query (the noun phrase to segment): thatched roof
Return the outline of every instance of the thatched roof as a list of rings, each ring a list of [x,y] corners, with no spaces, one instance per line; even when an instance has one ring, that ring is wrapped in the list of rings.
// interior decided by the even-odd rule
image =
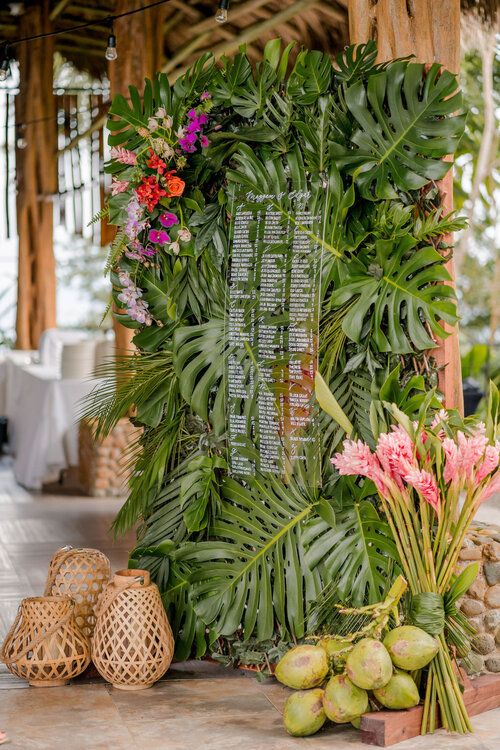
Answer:
[[[258,58],[265,43],[273,37],[280,36],[287,42],[294,40],[307,47],[325,50],[333,54],[348,44],[348,0],[231,0],[228,23],[221,25],[215,23],[214,16],[218,0],[169,0],[163,8],[164,46],[165,70],[173,77],[204,51],[211,50],[218,54],[232,54],[242,42],[246,42],[250,57]],[[64,29],[90,20],[94,25],[90,28],[55,37],[55,49],[82,70],[88,70],[98,77],[106,71],[104,53],[109,32],[107,20],[116,10],[116,0],[28,0],[14,3],[3,0],[0,4],[0,42],[13,40],[19,37],[19,16],[15,15],[16,6],[48,1],[54,30]],[[497,13],[498,0],[461,0],[462,8],[470,11],[472,7],[483,18],[490,18]],[[152,0],[141,0],[141,4],[148,6]],[[130,2],[130,8],[135,7],[135,2]]]
[[[229,19],[223,26],[213,20],[218,0],[171,0],[164,6],[164,54],[166,69],[170,73],[190,63],[203,51],[210,50],[220,54],[231,54],[243,42],[247,43],[250,56],[257,58],[265,42],[279,35],[286,41],[295,40],[308,47],[337,52],[348,42],[347,0],[231,0]],[[104,73],[106,69],[104,53],[109,32],[108,17],[115,12],[115,0],[49,0],[54,30],[64,29],[88,21],[96,22],[91,28],[55,37],[55,49],[78,67],[96,74]],[[18,38],[19,17],[12,14],[7,1],[0,4],[0,41]],[[143,0],[146,7],[152,0]]]

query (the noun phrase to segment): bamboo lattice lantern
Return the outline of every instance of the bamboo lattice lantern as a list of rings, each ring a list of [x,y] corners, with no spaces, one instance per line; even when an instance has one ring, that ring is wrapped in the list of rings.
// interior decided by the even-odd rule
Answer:
[[[78,626],[87,637],[92,638],[96,618],[95,609],[98,599],[111,576],[111,569],[109,559],[99,550],[87,548],[74,548],[67,546],[58,550],[51,559],[44,595],[69,595],[75,603],[75,615]]]
[[[28,597],[22,601],[15,619],[2,646],[0,655],[10,672],[19,677],[26,680],[34,687],[52,687],[64,685],[72,678],[82,673],[90,662],[90,645],[88,639],[80,630],[77,625],[74,612],[74,604],[69,596]]]
[[[97,619],[92,642],[92,658],[99,673],[115,687],[124,690],[139,690],[151,687],[167,670],[172,660],[174,645],[172,633],[157,586],[151,582],[148,571],[132,569],[117,571],[101,597],[97,611]]]

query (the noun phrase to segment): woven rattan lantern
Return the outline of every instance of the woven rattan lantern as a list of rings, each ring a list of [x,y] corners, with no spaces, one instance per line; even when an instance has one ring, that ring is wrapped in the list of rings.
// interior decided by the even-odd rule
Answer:
[[[116,688],[127,690],[138,690],[150,687],[165,673],[171,663],[174,647],[172,632],[156,585],[150,582],[149,571],[129,569],[118,571],[106,588],[99,602],[96,622],[92,643],[92,658],[99,673]]]
[[[16,676],[28,680],[30,685],[37,687],[61,686],[84,671],[90,661],[90,645],[88,639],[78,628],[74,613],[74,604],[69,596],[28,597],[22,601],[15,620],[3,644],[0,655],[9,670]]]
[[[68,546],[60,549],[54,554],[51,560],[44,593],[46,596],[53,595],[68,595],[75,601],[75,614],[77,623],[84,634],[91,638],[95,624],[95,608],[98,598],[111,577],[111,569],[109,560],[103,553],[96,549],[74,548]]]

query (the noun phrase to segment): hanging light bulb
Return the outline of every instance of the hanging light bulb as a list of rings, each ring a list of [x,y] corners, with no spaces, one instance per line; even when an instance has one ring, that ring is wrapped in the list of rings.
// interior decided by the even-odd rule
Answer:
[[[8,45],[5,45],[3,51],[3,57],[2,61],[0,65],[0,81],[5,81],[8,77],[10,70],[10,61],[9,50]]]
[[[116,60],[118,56],[116,46],[116,37],[114,33],[113,26],[111,26],[110,35],[109,33],[108,39],[107,46],[105,54],[105,60],[112,61]]]
[[[216,22],[222,24],[228,21],[228,16],[229,0],[219,0],[218,8],[215,17]]]
[[[27,147],[27,140],[22,136],[18,138],[16,142],[17,148],[23,150]]]

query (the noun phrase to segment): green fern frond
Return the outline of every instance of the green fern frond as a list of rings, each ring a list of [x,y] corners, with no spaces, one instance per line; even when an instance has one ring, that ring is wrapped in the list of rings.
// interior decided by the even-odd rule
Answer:
[[[108,276],[125,250],[127,246],[127,238],[123,230],[119,230],[116,235],[111,245],[106,261],[104,269],[104,276]]]
[[[109,215],[109,210],[108,206],[104,206],[106,207],[101,208],[91,219],[87,225],[87,226],[91,226],[108,217]]]

